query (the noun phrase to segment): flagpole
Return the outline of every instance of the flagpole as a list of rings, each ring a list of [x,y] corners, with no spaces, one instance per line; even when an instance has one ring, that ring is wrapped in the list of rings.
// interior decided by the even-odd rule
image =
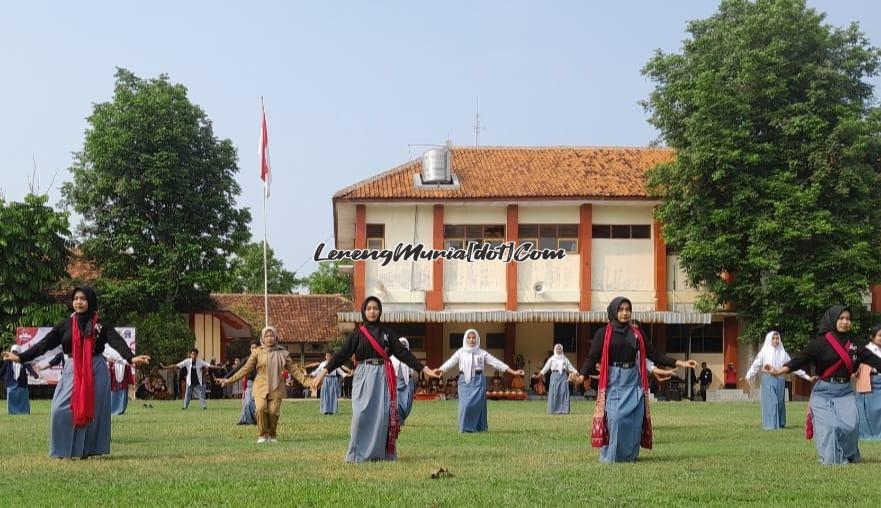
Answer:
[[[267,257],[267,225],[266,202],[267,201],[266,190],[267,182],[264,180],[263,205],[264,230],[263,245],[264,285],[264,312],[265,326],[269,326],[268,314],[268,280]],[[265,122],[265,108],[263,102],[263,98],[261,95],[261,105],[262,121]],[[261,165],[264,163],[261,159]]]

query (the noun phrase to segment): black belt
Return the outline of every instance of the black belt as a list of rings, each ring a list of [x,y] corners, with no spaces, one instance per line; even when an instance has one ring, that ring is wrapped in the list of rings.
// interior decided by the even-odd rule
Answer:
[[[615,367],[626,369],[628,369],[636,367],[636,363],[634,362],[612,362],[611,365]]]
[[[385,364],[385,360],[381,359],[367,359],[363,362],[369,365],[383,365]]]
[[[481,370],[475,370],[474,372],[475,376],[477,374],[482,374],[483,371]],[[464,372],[460,371],[460,375],[464,375]]]
[[[830,377],[823,380],[829,383],[838,384],[850,383],[850,381],[851,381],[849,377]]]

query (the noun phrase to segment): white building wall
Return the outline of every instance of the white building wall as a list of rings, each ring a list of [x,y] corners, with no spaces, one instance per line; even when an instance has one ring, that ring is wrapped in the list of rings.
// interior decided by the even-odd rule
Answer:
[[[485,305],[490,309],[498,310],[504,308],[506,297],[506,264],[495,261],[478,261],[474,262],[458,261],[444,261],[444,300],[447,308],[461,308],[460,304]],[[453,225],[470,224],[506,224],[507,214],[505,205],[479,205],[473,204],[466,206],[459,204],[450,204],[445,206],[444,215],[444,223]]]
[[[424,308],[425,291],[431,288],[431,262],[423,260],[419,261],[393,262],[383,267],[381,261],[366,261],[366,294],[380,296],[386,309],[407,308],[415,305],[419,308]],[[431,249],[433,237],[433,205],[393,204],[368,204],[366,211],[366,223],[371,224],[385,224],[385,249],[393,250],[400,243],[404,245],[412,245],[422,244],[425,249]]]

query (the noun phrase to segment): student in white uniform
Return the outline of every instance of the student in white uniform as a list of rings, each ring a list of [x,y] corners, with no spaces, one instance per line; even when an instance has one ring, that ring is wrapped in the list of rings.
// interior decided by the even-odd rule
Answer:
[[[577,370],[565,355],[563,346],[557,343],[554,347],[554,353],[546,362],[539,374],[543,377],[548,371],[552,372],[547,397],[547,410],[548,414],[570,414],[570,401],[569,374],[577,372]]]
[[[513,370],[506,364],[480,348],[480,337],[476,330],[470,329],[464,333],[462,347],[453,354],[436,372],[441,375],[454,367],[458,368],[459,375],[458,398],[458,414],[459,432],[482,432],[488,430],[487,419],[486,382],[484,370],[487,366],[491,366],[501,373],[507,372],[517,376],[524,376],[524,370]]]
[[[784,378],[765,374],[768,370],[767,365],[774,369],[780,368],[791,359],[783,346],[779,332],[771,330],[766,336],[762,347],[744,378],[748,383],[759,371],[763,373],[761,381],[761,403],[762,425],[764,430],[773,430],[786,427],[785,393]],[[813,379],[802,370],[798,370],[794,374],[812,383]]]

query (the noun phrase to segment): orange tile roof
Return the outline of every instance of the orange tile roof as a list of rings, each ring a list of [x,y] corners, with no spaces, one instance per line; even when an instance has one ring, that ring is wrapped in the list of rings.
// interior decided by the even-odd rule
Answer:
[[[269,296],[269,312],[270,322],[278,329],[280,341],[287,343],[316,342],[329,342],[343,336],[337,325],[337,312],[352,311],[353,305],[351,301],[341,295],[301,295],[279,294]],[[255,315],[263,317],[264,311],[264,296],[259,294],[212,294],[211,297],[221,310],[231,310],[242,305],[252,310]],[[262,318],[260,323],[251,323],[254,327],[261,328]]]
[[[421,157],[339,191],[334,196],[334,200],[414,199],[421,200],[454,199],[476,199],[607,198],[628,198],[647,199],[645,173],[656,164],[673,160],[674,150],[665,148],[617,147],[452,147],[452,171],[459,178],[460,188],[453,190],[415,189],[413,176],[421,170]]]

